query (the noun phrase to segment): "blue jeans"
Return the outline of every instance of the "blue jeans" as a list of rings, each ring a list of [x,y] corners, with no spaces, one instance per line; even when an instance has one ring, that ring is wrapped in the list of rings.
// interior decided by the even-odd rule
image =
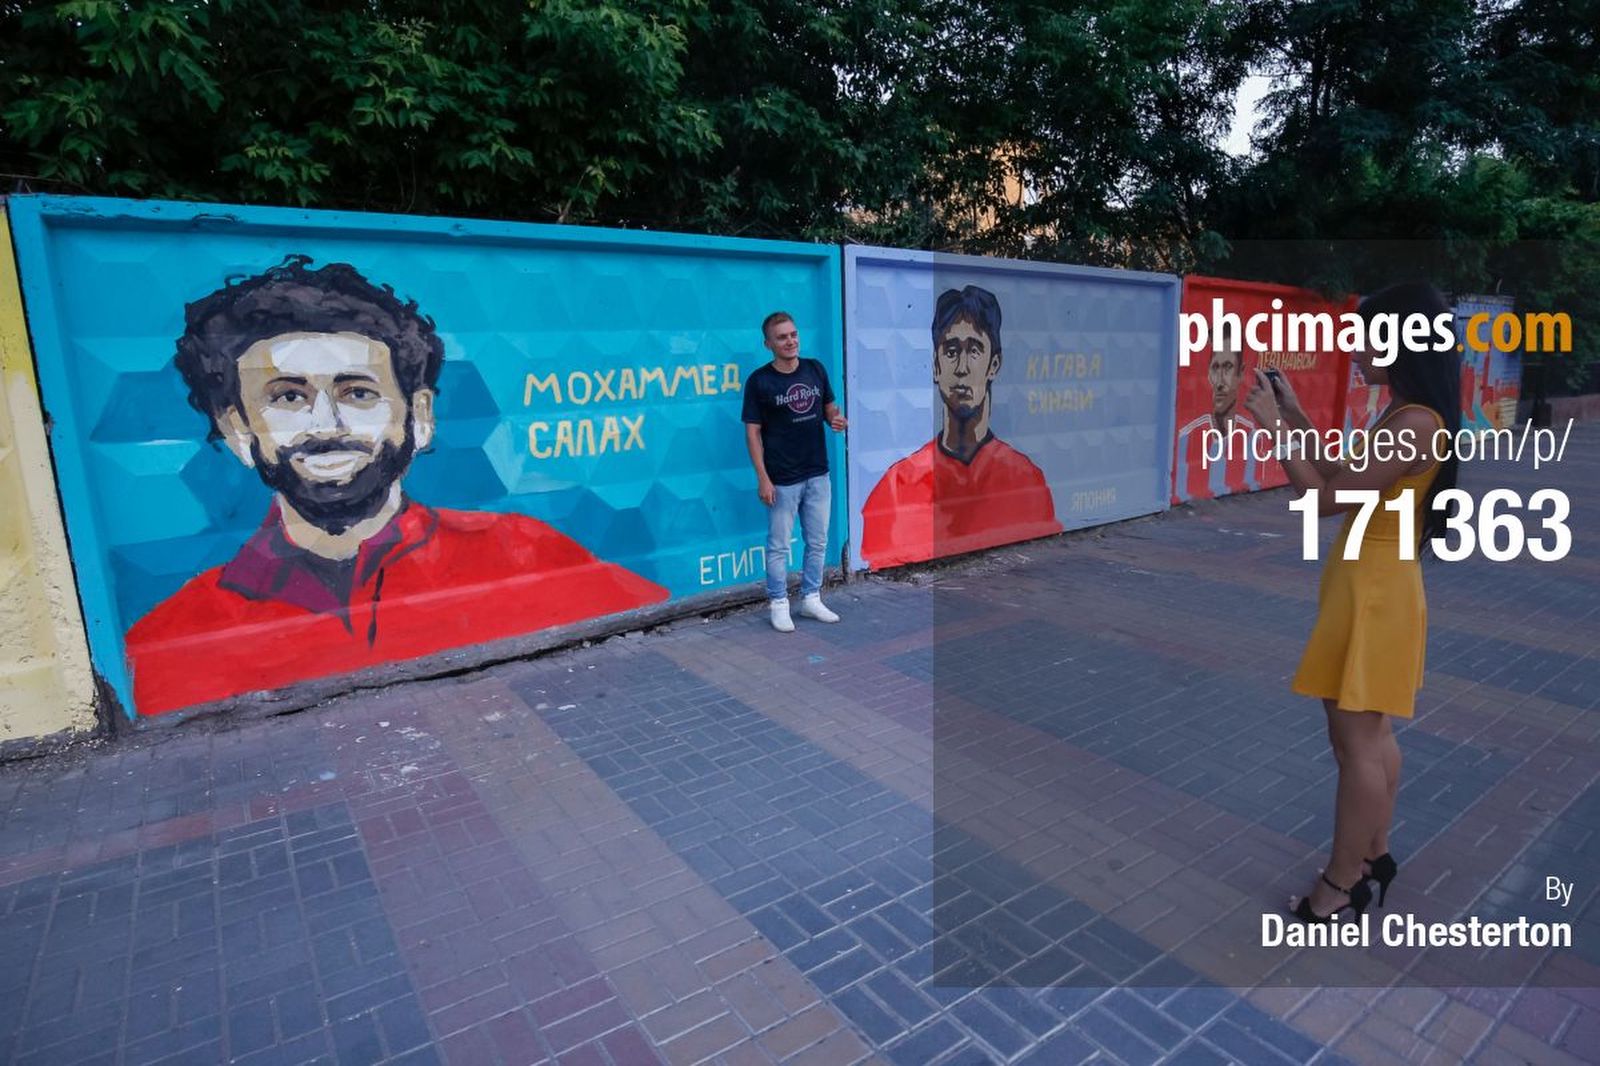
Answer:
[[[769,508],[769,526],[766,553],[766,590],[770,600],[786,599],[790,539],[797,513],[799,517],[805,547],[801,586],[801,596],[820,593],[827,541],[831,495],[830,475],[824,474],[790,485],[775,486],[776,500]]]

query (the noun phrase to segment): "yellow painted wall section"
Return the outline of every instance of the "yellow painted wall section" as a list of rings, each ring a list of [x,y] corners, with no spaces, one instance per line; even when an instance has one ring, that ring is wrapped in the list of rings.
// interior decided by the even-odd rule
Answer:
[[[95,722],[93,685],[87,646],[60,514],[28,340],[10,230],[5,214],[0,210],[0,742],[91,729]]]

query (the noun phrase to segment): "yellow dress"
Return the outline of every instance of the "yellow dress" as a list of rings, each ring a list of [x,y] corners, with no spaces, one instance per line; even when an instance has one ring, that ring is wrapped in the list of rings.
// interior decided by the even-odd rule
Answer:
[[[1415,695],[1422,683],[1427,629],[1427,610],[1419,560],[1399,558],[1400,515],[1380,504],[1370,517],[1356,560],[1343,559],[1344,548],[1356,511],[1347,512],[1341,531],[1324,564],[1320,580],[1318,615],[1292,684],[1293,692],[1317,698],[1336,700],[1339,708],[1355,711],[1374,711],[1409,719],[1413,715]],[[1383,504],[1410,489],[1417,506],[1415,529],[1420,530],[1423,502],[1439,467],[1437,462],[1420,473],[1402,476],[1382,494]]]

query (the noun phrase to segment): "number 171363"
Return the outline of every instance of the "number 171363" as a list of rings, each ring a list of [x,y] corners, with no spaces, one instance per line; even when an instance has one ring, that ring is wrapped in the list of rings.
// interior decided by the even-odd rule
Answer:
[[[1441,491],[1432,502],[1433,509],[1446,512],[1446,533],[1431,540],[1434,555],[1446,561],[1460,561],[1479,551],[1493,562],[1511,561],[1526,551],[1534,559],[1548,562],[1564,558],[1571,549],[1572,536],[1566,521],[1571,511],[1567,493],[1556,489],[1537,489],[1524,504],[1520,494],[1510,489],[1493,489],[1477,500],[1464,490],[1454,488]],[[1341,556],[1347,560],[1357,559],[1370,521],[1379,507],[1397,514],[1399,533],[1399,559],[1415,559],[1417,510],[1414,490],[1407,489],[1387,501],[1377,489],[1335,489],[1335,502],[1355,510]],[[1302,516],[1302,555],[1307,560],[1318,559],[1318,490],[1309,490],[1288,505]],[[1532,537],[1525,530],[1525,519],[1537,519],[1540,524]]]

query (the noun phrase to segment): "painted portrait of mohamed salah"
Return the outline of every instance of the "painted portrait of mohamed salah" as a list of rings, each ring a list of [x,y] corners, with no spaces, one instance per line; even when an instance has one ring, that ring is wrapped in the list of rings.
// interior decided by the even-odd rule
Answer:
[[[313,268],[308,256],[291,256],[280,265],[229,283],[188,305],[175,361],[195,409],[210,422],[210,437],[261,478],[274,495],[261,525],[228,562],[195,576],[127,629],[126,651],[138,713],[158,714],[239,694],[514,636],[665,600],[668,590],[624,568],[598,559],[574,539],[525,514],[437,509],[406,496],[404,476],[435,437],[434,407],[444,348],[433,321],[416,306],[342,262]]]

